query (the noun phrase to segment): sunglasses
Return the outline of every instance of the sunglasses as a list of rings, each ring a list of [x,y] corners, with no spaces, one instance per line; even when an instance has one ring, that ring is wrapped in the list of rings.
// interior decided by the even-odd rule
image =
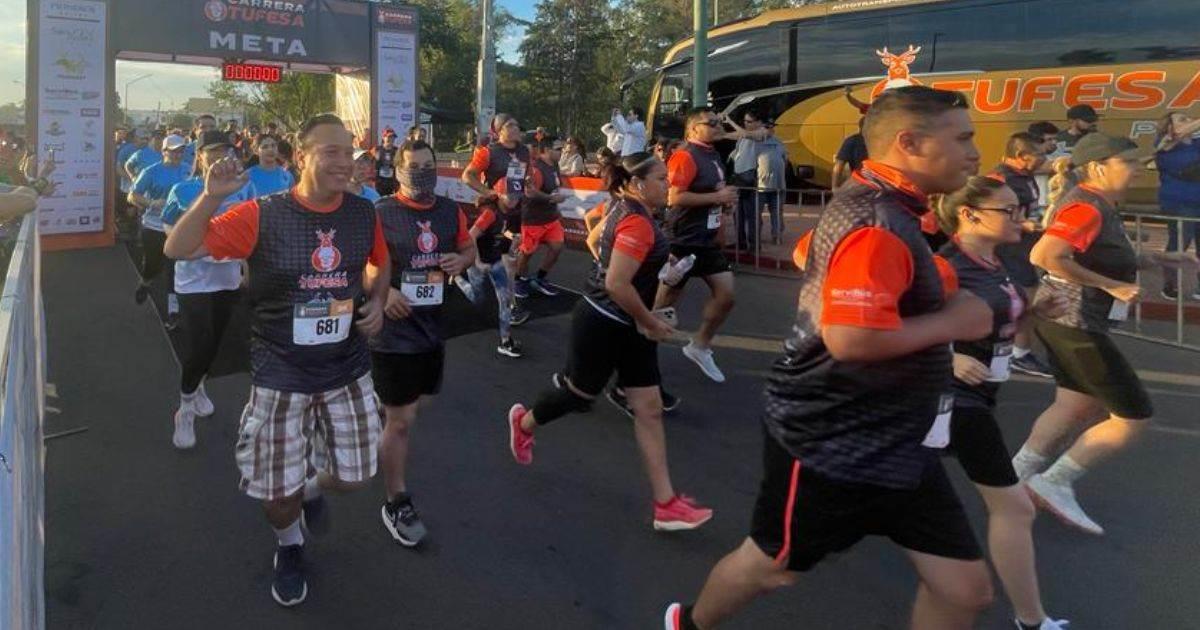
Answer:
[[[1026,215],[1025,209],[1020,206],[1012,205],[1004,207],[991,207],[975,206],[971,207],[973,210],[991,212],[995,212],[1007,214],[1012,221],[1020,221],[1024,219]]]

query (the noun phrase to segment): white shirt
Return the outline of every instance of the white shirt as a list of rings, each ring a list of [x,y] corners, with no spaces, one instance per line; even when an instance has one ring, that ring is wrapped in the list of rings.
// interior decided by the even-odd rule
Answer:
[[[644,123],[640,120],[628,121],[619,113],[614,113],[612,120],[612,126],[620,133],[622,140],[620,154],[625,155],[631,155],[645,150],[646,138],[646,131]]]
[[[609,149],[615,153],[621,154],[623,142],[622,134],[616,129],[612,123],[606,123],[601,129],[602,133],[606,136],[606,144]]]

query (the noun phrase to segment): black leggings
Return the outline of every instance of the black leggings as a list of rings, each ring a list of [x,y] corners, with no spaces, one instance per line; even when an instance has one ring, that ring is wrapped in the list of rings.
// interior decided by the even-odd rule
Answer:
[[[141,266],[139,270],[143,282],[149,283],[166,268],[167,293],[174,293],[174,261],[167,259],[163,252],[166,238],[165,233],[143,227],[141,231],[141,243],[142,255]]]
[[[220,346],[224,332],[240,297],[239,290],[179,295],[183,341],[181,388],[183,394],[194,393],[209,370]]]

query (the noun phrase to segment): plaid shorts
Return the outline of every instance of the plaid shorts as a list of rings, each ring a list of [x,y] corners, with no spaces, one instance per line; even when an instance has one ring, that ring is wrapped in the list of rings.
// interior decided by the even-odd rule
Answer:
[[[254,386],[241,418],[235,456],[241,476],[240,489],[252,498],[271,500],[292,496],[301,490],[305,481],[319,470],[326,470],[339,481],[356,482],[369,480],[377,470],[377,448],[381,427],[381,409],[369,372],[347,386],[317,394],[285,392]]]

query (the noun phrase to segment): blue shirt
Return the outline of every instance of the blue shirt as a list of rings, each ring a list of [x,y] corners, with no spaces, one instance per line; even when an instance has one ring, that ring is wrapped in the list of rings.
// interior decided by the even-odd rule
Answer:
[[[1187,210],[1184,214],[1192,216],[1200,213],[1200,181],[1189,181],[1184,175],[1184,170],[1190,166],[1200,170],[1200,140],[1195,140],[1189,144],[1180,143],[1168,150],[1156,153],[1155,160],[1160,179],[1159,201],[1165,213],[1178,213]]]
[[[136,178],[145,168],[154,164],[162,162],[162,155],[147,145],[137,150],[124,162],[124,166],[133,173]]]
[[[166,201],[173,186],[187,178],[189,168],[182,164],[169,165],[160,162],[151,165],[140,172],[133,184],[132,192],[153,201]],[[146,228],[162,232],[162,208],[147,208],[142,216],[142,225]]]
[[[185,146],[183,155],[181,159],[181,162],[188,167],[187,171],[191,172],[191,166],[194,164],[196,151],[196,145],[195,141],[189,141]]]
[[[122,192],[129,192],[129,186],[130,182],[125,174],[123,167],[128,159],[136,152],[136,146],[130,142],[123,142],[116,147],[115,158],[119,173],[118,176]]]
[[[238,289],[241,283],[241,264],[236,261],[217,261],[208,256],[198,260],[180,260],[175,263],[175,293],[182,294],[210,293]],[[204,190],[203,178],[192,177],[174,185],[171,189],[162,213],[162,223],[172,227]],[[212,216],[218,216],[237,204],[257,197],[253,182],[248,182],[242,188],[225,198]]]
[[[269,170],[264,168],[259,164],[246,170],[250,180],[254,185],[257,196],[264,196],[288,190],[294,185],[294,177],[281,165]]]
[[[376,189],[373,188],[364,184],[358,194],[358,196],[365,198],[373,204],[380,200],[381,196]]]

